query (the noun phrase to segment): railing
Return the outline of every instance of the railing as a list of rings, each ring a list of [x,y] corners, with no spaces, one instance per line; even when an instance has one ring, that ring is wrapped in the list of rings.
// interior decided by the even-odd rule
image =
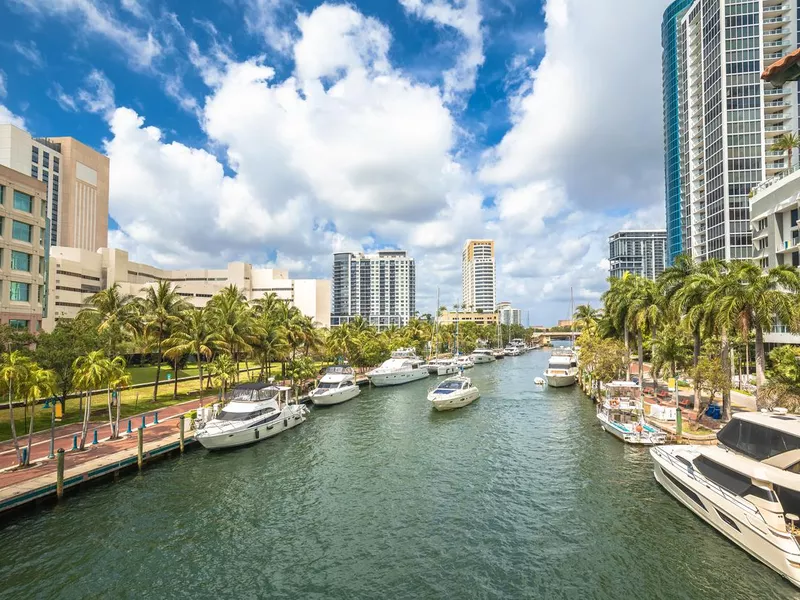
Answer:
[[[751,197],[764,190],[774,185],[787,176],[796,171],[800,168],[800,162],[795,162],[790,168],[774,176],[751,189]]]

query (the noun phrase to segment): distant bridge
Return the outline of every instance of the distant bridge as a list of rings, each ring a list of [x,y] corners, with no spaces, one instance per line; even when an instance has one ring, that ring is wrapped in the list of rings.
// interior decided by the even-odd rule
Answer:
[[[532,337],[541,336],[553,338],[575,339],[579,336],[581,332],[559,331],[537,331],[532,334]]]

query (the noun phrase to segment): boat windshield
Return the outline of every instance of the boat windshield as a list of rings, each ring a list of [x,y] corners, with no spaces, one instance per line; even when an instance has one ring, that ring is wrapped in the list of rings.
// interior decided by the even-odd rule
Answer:
[[[320,382],[317,388],[318,389],[322,390],[331,389],[335,389],[337,388],[339,384],[338,383],[330,382]]]
[[[346,375],[354,373],[352,367],[346,366],[333,366],[329,367],[325,370],[325,374],[331,374]]]
[[[727,447],[760,461],[791,450],[800,449],[800,438],[789,433],[740,419],[733,419],[717,435],[718,440]]]
[[[219,420],[228,421],[246,421],[276,411],[272,406],[261,410],[248,412],[237,412],[222,410],[216,418]]]
[[[445,381],[438,386],[438,389],[443,390],[458,390],[462,388],[462,383],[457,381]]]

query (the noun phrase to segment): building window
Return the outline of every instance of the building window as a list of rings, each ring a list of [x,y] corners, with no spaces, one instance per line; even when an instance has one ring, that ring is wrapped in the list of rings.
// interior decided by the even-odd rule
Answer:
[[[42,173],[42,181],[46,183],[49,183],[49,173],[47,170],[43,170]]]
[[[0,237],[3,237],[4,233],[3,225],[4,227],[4,217],[0,217]]]
[[[4,191],[6,189],[2,186],[0,186],[0,205],[4,204]]]
[[[39,242],[40,246],[44,246],[44,237],[45,232],[44,228],[40,228],[39,231],[40,235],[39,236]]]
[[[38,269],[39,275],[44,275],[45,267],[45,258],[41,255],[38,260]]]
[[[13,198],[13,207],[14,209],[29,213],[32,213],[33,207],[33,200],[32,196],[23,193],[15,190]]]
[[[36,179],[38,179],[38,167],[34,165],[31,168],[31,176]]]
[[[59,171],[60,161],[59,157],[54,157],[53,160],[53,169],[52,169],[54,173],[58,173]]]
[[[20,302],[28,302],[29,298],[30,284],[12,281],[10,283],[10,300]]]
[[[43,159],[42,164],[44,168],[49,168],[50,164],[49,159],[49,154],[46,150],[43,153]]]
[[[798,221],[800,218],[800,210],[798,209],[793,209],[791,212],[791,220],[790,227],[795,227],[798,225]]]
[[[12,225],[12,237],[13,239],[30,243],[32,242],[32,225],[24,223],[19,221],[13,220]]]
[[[40,203],[40,212],[42,217],[46,217],[47,215],[47,201],[43,199]]]
[[[11,252],[11,269],[14,270],[31,272],[31,255],[27,253],[13,250]]]
[[[32,162],[34,163],[38,163],[39,159],[39,148],[34,146],[32,148]]]
[[[43,285],[38,285],[37,288],[37,295],[38,303],[41,304],[43,303],[44,287]]]
[[[29,326],[29,321],[20,319],[9,319],[8,324],[12,329],[21,330],[27,330]]]

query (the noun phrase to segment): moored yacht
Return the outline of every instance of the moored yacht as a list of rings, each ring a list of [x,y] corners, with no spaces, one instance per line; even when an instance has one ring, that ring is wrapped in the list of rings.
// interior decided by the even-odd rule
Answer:
[[[425,366],[430,374],[439,376],[450,375],[458,373],[459,367],[454,359],[446,358],[442,358],[440,359],[435,359],[429,360]]]
[[[207,449],[220,449],[241,446],[274,436],[305,421],[310,410],[304,405],[289,402],[290,388],[262,383],[248,383],[238,385],[232,390],[231,399],[219,412],[206,422],[196,421],[195,425],[197,429],[195,439]]]
[[[735,413],[731,421],[717,434],[719,446],[663,446],[650,449],[656,480],[681,503],[732,541],[800,588],[800,530],[798,526],[800,510],[800,418],[777,409],[772,412],[751,413],[747,412]]]
[[[480,394],[478,388],[474,386],[469,378],[462,376],[455,376],[447,379],[439,383],[436,388],[430,391],[427,398],[436,410],[441,411],[452,410],[466,406],[479,398]]]
[[[454,358],[459,369],[469,369],[474,367],[474,363],[470,356],[461,355]]]
[[[510,344],[504,348],[504,352],[505,356],[519,356],[521,353],[518,347]]]
[[[423,368],[423,362],[411,348],[401,348],[392,352],[390,359],[386,361],[379,367],[366,374],[372,384],[378,387],[404,384],[428,377],[429,373],[427,368]]]
[[[493,349],[492,354],[496,360],[499,360],[505,358],[506,354],[503,348],[498,348],[494,350]]]
[[[483,364],[493,362],[495,362],[496,359],[491,350],[486,348],[477,348],[471,353],[470,357],[474,364]]]
[[[662,444],[666,442],[666,433],[648,424],[645,420],[639,385],[632,382],[624,381],[615,381],[606,384],[605,389],[606,394],[604,400],[598,405],[597,416],[604,431],[610,433],[626,443],[644,445],[651,445]]]
[[[557,349],[552,353],[548,362],[548,366],[544,373],[548,386],[553,387],[566,387],[576,384],[578,370],[577,365],[577,357],[572,350],[568,348]]]
[[[352,367],[346,366],[333,366],[327,368],[317,387],[311,392],[310,397],[314,405],[333,405],[341,403],[351,399],[359,395],[360,389],[355,379],[356,375]]]

